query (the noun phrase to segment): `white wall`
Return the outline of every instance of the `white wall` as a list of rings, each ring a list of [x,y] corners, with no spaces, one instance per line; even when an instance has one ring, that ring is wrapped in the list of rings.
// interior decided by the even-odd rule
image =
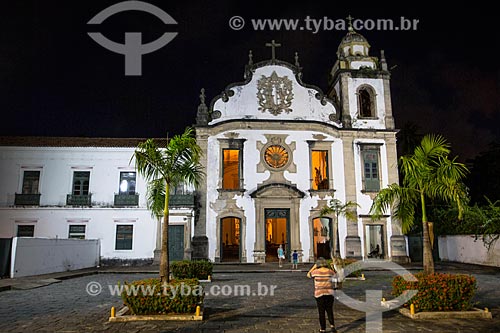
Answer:
[[[63,239],[68,238],[70,225],[86,225],[85,239],[99,239],[101,243],[101,257],[108,259],[140,259],[153,258],[153,253],[155,246],[156,222],[152,219],[148,210],[144,208],[80,208],[76,209],[59,207],[41,207],[24,209],[8,208],[0,208],[0,214],[3,220],[0,224],[0,237],[8,238],[16,235],[18,225],[34,225],[34,237],[42,237]],[[115,250],[116,230],[116,225],[133,225],[132,250]]]
[[[114,208],[114,194],[119,191],[120,172],[134,171],[134,163],[129,163],[135,148],[97,147],[88,148],[82,147],[0,147],[0,237],[9,238],[17,235],[17,225],[34,225],[34,237],[59,238],[68,238],[69,225],[86,225],[85,239],[99,239],[101,243],[101,257],[107,259],[152,259],[156,241],[156,223],[146,205],[146,182],[137,173],[136,184],[136,191],[139,195],[139,207]],[[39,189],[41,194],[40,207],[14,207],[15,193],[21,193],[23,170],[41,170]],[[73,171],[86,170],[91,172],[89,190],[92,194],[92,207],[76,207],[66,206],[66,196],[71,192]],[[134,225],[132,246],[132,250],[115,250],[116,228],[119,224]]]
[[[314,89],[302,86],[296,79],[295,75],[292,70],[281,65],[268,65],[268,66],[257,68],[253,74],[251,80],[248,84],[235,86],[230,89],[235,93],[226,103],[220,98],[215,101],[213,109],[221,112],[221,117],[210,122],[210,126],[224,121],[238,119],[243,119],[296,120],[312,120],[324,122],[339,127],[339,125],[329,119],[329,115],[338,113],[333,104],[328,100],[325,106],[315,97],[318,91]],[[258,81],[265,77],[270,77],[274,71],[280,78],[287,77],[292,83],[293,97],[290,108],[293,110],[289,113],[283,112],[278,116],[274,115],[267,111],[263,112],[259,111],[259,101],[256,95],[258,91]]]
[[[134,171],[134,164],[129,162],[133,154],[134,148],[64,147],[0,147],[0,207],[13,205],[15,193],[21,193],[23,170],[41,170],[40,178],[39,191],[41,193],[40,206],[66,206],[66,196],[72,192],[73,171],[90,171],[90,185],[89,190],[92,195],[92,203],[96,206],[112,206],[115,193],[118,193],[120,172],[127,171]],[[139,203],[141,207],[146,207],[146,182],[137,174],[136,187],[136,192],[140,194]]]
[[[386,112],[385,107],[383,80],[379,79],[361,78],[348,78],[349,103],[350,115],[352,119],[352,128],[362,128],[385,129],[385,116]],[[376,113],[376,119],[358,119],[359,109],[358,111],[357,89],[363,85],[368,85],[375,91]]]
[[[481,236],[476,241],[474,235],[455,235],[453,236],[439,236],[438,241],[440,259],[446,261],[452,261],[466,263],[477,264],[500,267],[500,242],[496,241],[491,247],[489,251],[485,245],[484,245]]]
[[[56,239],[14,237],[12,245],[11,266],[10,278],[35,275],[74,270],[92,267],[96,267],[99,263],[99,240]]]

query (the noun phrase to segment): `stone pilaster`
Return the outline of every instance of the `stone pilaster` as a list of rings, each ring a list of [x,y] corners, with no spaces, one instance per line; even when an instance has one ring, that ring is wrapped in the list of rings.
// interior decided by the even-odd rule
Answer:
[[[208,239],[206,235],[206,216],[207,194],[207,180],[205,176],[197,190],[198,204],[199,214],[195,220],[194,233],[191,244],[191,257],[193,260],[200,259],[204,259],[208,258]],[[202,127],[196,127],[196,136],[197,142],[201,149],[202,155],[200,159],[200,162],[202,166],[202,170],[207,170],[208,138],[208,134],[206,128]]]
[[[386,143],[387,166],[388,168],[388,184],[399,183],[398,168],[398,161],[397,157],[396,142],[395,133],[387,134],[385,139]],[[401,235],[402,233],[400,222],[393,218],[391,220],[391,229],[393,235]]]
[[[155,265],[160,263],[161,249],[161,232],[162,222],[161,218],[156,220],[157,225],[156,232],[156,240],[154,254],[153,264],[155,264]]]
[[[402,235],[392,235],[390,240],[391,246],[391,260],[398,263],[406,263],[410,262],[410,260],[406,253],[406,237]]]
[[[354,140],[353,133],[346,132],[342,137],[343,145],[344,166],[345,188],[345,202],[351,201],[356,202],[357,198],[356,191],[356,183],[355,164],[354,160],[355,156],[354,147]],[[361,240],[358,233],[358,223],[357,219],[353,221],[346,220],[347,226],[347,235],[345,241],[346,257],[361,258]]]
[[[342,112],[341,118],[344,128],[351,128],[351,122],[352,120],[350,114],[349,96],[348,85],[348,79],[349,77],[347,73],[343,73],[345,74],[341,74],[340,83],[340,90],[341,110],[341,114]]]
[[[407,255],[406,237],[402,233],[400,221],[394,218],[391,218],[391,227],[392,235],[390,239],[391,255],[391,260],[400,263],[405,263],[409,262],[409,258]],[[388,173],[388,184],[399,183],[397,159],[396,139],[395,134],[397,133],[391,133],[386,135],[385,142],[386,140]]]
[[[395,128],[395,124],[393,116],[392,107],[391,96],[390,87],[389,76],[387,75],[388,76],[384,76],[383,81],[384,96],[385,114],[385,123],[386,129],[393,129]]]

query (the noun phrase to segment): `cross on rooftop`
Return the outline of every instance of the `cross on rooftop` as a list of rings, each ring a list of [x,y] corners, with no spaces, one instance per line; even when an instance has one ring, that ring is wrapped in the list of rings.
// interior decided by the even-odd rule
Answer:
[[[267,47],[271,47],[272,53],[272,61],[276,60],[275,59],[275,48],[277,47],[281,47],[281,45],[280,43],[276,43],[273,39],[271,43],[266,43],[265,46]]]

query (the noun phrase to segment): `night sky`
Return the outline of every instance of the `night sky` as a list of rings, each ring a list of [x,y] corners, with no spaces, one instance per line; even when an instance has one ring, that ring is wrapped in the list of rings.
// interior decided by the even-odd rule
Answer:
[[[441,133],[450,140],[455,151],[463,159],[473,157],[486,148],[488,143],[500,139],[498,35],[497,19],[491,19],[493,11],[476,3],[473,9],[460,7],[442,13],[421,2],[412,4],[403,1],[400,8],[377,1],[371,3],[377,7],[367,8],[355,1],[310,1],[300,5],[293,5],[289,2],[223,1],[212,2],[176,1],[150,1],[172,16],[179,24],[167,25],[148,13],[131,11],[115,14],[98,26],[91,26],[86,23],[103,9],[120,1],[12,1],[2,7],[0,26],[0,108],[2,115],[0,135],[120,137],[158,137],[181,132],[185,127],[194,123],[200,88],[205,87],[208,102],[231,83],[242,81],[249,50],[253,50],[255,62],[270,59],[271,51],[263,45],[273,39],[283,45],[276,52],[278,59],[294,63],[294,52],[299,52],[304,82],[315,85],[326,91],[328,74],[336,59],[336,50],[346,31],[320,31],[315,34],[310,31],[254,31],[250,19],[279,18],[303,19],[307,16],[317,19],[327,17],[334,20],[350,15],[362,19],[391,18],[399,22],[401,16],[420,21],[416,31],[359,31],[371,43],[371,55],[379,56],[384,48],[389,67],[393,67],[391,84],[394,115],[398,127],[409,121],[418,125],[423,133]],[[177,37],[163,48],[142,57],[142,76],[124,76],[124,56],[105,49],[91,39],[86,32],[100,32],[110,39],[123,44],[125,31],[143,32],[143,43],[155,40],[165,32],[178,32]],[[246,19],[246,26],[238,31],[231,30],[227,22],[236,14]]]

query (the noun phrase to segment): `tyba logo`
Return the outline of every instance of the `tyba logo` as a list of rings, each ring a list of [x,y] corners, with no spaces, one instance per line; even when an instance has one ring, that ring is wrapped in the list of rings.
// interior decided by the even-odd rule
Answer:
[[[87,34],[97,43],[107,49],[113,52],[125,55],[125,76],[140,76],[142,73],[142,55],[153,52],[163,47],[175,38],[178,33],[166,32],[161,37],[147,44],[142,44],[142,33],[136,32],[125,32],[125,44],[120,44],[108,39],[102,34],[98,32],[91,32]],[[161,9],[151,4],[140,1],[124,1],[111,6],[103,10],[91,19],[87,24],[100,24],[109,17],[117,13],[134,10],[146,12],[156,16],[165,24],[177,24],[177,22],[167,13]]]

